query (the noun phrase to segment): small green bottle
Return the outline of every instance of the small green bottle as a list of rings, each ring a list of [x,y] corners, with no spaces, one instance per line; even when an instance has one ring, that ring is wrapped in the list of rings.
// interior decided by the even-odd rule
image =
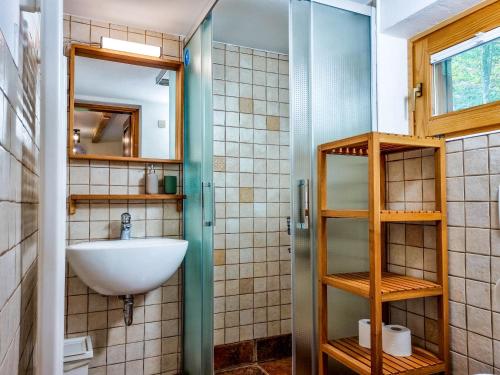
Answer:
[[[176,194],[177,192],[177,177],[175,176],[164,176],[164,192],[167,194]]]

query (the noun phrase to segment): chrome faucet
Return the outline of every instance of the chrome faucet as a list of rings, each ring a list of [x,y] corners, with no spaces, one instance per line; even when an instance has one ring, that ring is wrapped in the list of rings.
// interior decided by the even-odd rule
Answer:
[[[126,212],[121,215],[121,234],[120,236],[121,240],[130,240],[131,222],[131,215],[127,212]]]

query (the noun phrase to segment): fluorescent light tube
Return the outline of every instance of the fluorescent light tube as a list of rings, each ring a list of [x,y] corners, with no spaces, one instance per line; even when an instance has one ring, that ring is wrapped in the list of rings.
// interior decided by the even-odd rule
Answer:
[[[120,40],[106,37],[101,37],[101,48],[116,50],[125,52],[157,57],[161,57],[161,47],[139,43],[127,41]]]

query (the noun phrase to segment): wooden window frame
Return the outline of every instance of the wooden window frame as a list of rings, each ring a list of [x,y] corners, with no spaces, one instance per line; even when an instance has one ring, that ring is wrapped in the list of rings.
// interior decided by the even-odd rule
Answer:
[[[184,63],[176,60],[152,57],[79,44],[72,44],[69,49],[69,66],[68,70],[69,76],[69,88],[68,99],[69,103],[68,114],[68,159],[75,159],[98,160],[119,161],[147,162],[183,164],[183,144],[184,104]],[[175,155],[173,159],[164,159],[118,156],[73,154],[73,135],[74,119],[75,99],[74,95],[75,87],[75,62],[76,56],[85,57],[122,63],[171,70],[176,70],[176,114]]]
[[[431,136],[442,135],[450,137],[494,130],[500,128],[500,101],[481,105],[436,116],[432,116],[432,67],[430,63],[430,55],[472,38],[479,32],[486,32],[500,26],[500,2],[496,0],[487,0],[410,39],[408,47],[409,67],[409,88],[411,93],[418,83],[422,83],[422,96],[415,99],[415,106],[414,111],[410,111],[409,122],[410,133],[419,136]]]

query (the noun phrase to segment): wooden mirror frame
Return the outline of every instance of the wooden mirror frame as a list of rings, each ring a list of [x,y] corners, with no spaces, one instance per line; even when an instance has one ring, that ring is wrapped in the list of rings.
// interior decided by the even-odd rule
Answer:
[[[179,164],[183,162],[183,115],[184,109],[183,102],[184,94],[183,90],[184,72],[184,66],[181,61],[171,60],[118,51],[77,44],[72,44],[69,51],[69,85],[68,132],[68,158],[73,159],[96,160],[121,161],[143,162],[166,163]],[[176,101],[175,106],[176,110],[175,131],[175,157],[172,159],[162,159],[135,157],[104,155],[97,155],[73,154],[73,136],[75,104],[75,66],[76,56],[85,57],[122,63],[163,69],[176,71]]]

